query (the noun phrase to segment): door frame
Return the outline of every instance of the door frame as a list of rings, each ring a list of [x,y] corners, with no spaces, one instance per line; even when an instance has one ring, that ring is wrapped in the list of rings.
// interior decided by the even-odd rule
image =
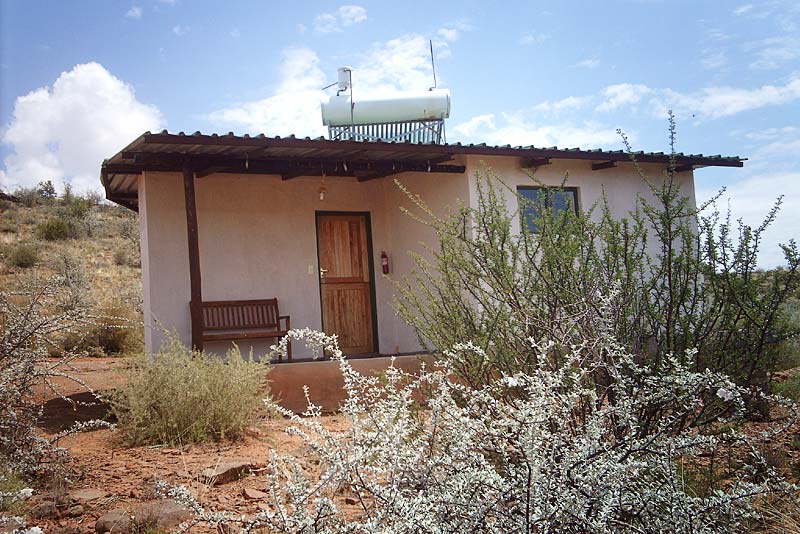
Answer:
[[[320,261],[319,245],[318,220],[320,216],[358,216],[363,217],[366,227],[366,236],[367,244],[371,310],[372,320],[373,349],[372,353],[376,354],[380,354],[378,331],[375,278],[372,233],[371,213],[367,211],[343,211],[315,210],[315,234],[317,253],[317,269],[316,273],[318,282],[320,309],[320,321],[321,329],[324,329],[324,310],[322,290],[322,284],[319,277]]]

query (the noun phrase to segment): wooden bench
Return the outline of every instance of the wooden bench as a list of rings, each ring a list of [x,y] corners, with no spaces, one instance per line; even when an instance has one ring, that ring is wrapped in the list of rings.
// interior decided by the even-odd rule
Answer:
[[[208,301],[202,302],[202,341],[215,341],[249,339],[260,339],[283,338],[291,328],[289,316],[283,316],[279,314],[277,299],[258,300]],[[292,358],[291,341],[287,346],[287,357],[290,362]],[[281,321],[285,321],[285,328],[281,328]],[[281,354],[278,361],[282,360]]]

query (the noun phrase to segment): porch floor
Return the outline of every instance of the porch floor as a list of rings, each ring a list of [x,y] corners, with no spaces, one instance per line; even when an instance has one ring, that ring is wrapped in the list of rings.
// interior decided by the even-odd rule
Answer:
[[[336,412],[345,399],[344,382],[337,362],[329,359],[304,359],[273,364],[268,377],[270,382],[271,395],[281,406],[298,413],[305,411],[307,405],[303,390],[303,385],[308,385],[311,402],[322,407],[325,412]],[[377,374],[389,368],[392,356],[359,355],[347,358],[355,370],[363,374]],[[420,368],[420,362],[430,357],[424,354],[394,356],[394,366],[409,372],[417,372]]]

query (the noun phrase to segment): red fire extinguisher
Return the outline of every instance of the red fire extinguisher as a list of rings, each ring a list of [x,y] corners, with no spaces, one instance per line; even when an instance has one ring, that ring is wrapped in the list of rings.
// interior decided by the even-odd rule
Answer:
[[[389,262],[387,254],[383,251],[382,250],[380,258],[381,266],[383,274],[388,274],[389,272]]]

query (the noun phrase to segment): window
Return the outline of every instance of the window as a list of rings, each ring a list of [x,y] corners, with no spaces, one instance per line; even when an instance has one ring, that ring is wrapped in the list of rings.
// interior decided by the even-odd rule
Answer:
[[[573,210],[576,215],[578,214],[578,188],[528,187],[520,186],[516,190],[521,197],[520,201],[523,214],[529,230],[536,233],[538,229],[537,219],[541,217],[541,209],[542,205],[546,208],[551,209],[556,216],[561,212],[568,210]]]

